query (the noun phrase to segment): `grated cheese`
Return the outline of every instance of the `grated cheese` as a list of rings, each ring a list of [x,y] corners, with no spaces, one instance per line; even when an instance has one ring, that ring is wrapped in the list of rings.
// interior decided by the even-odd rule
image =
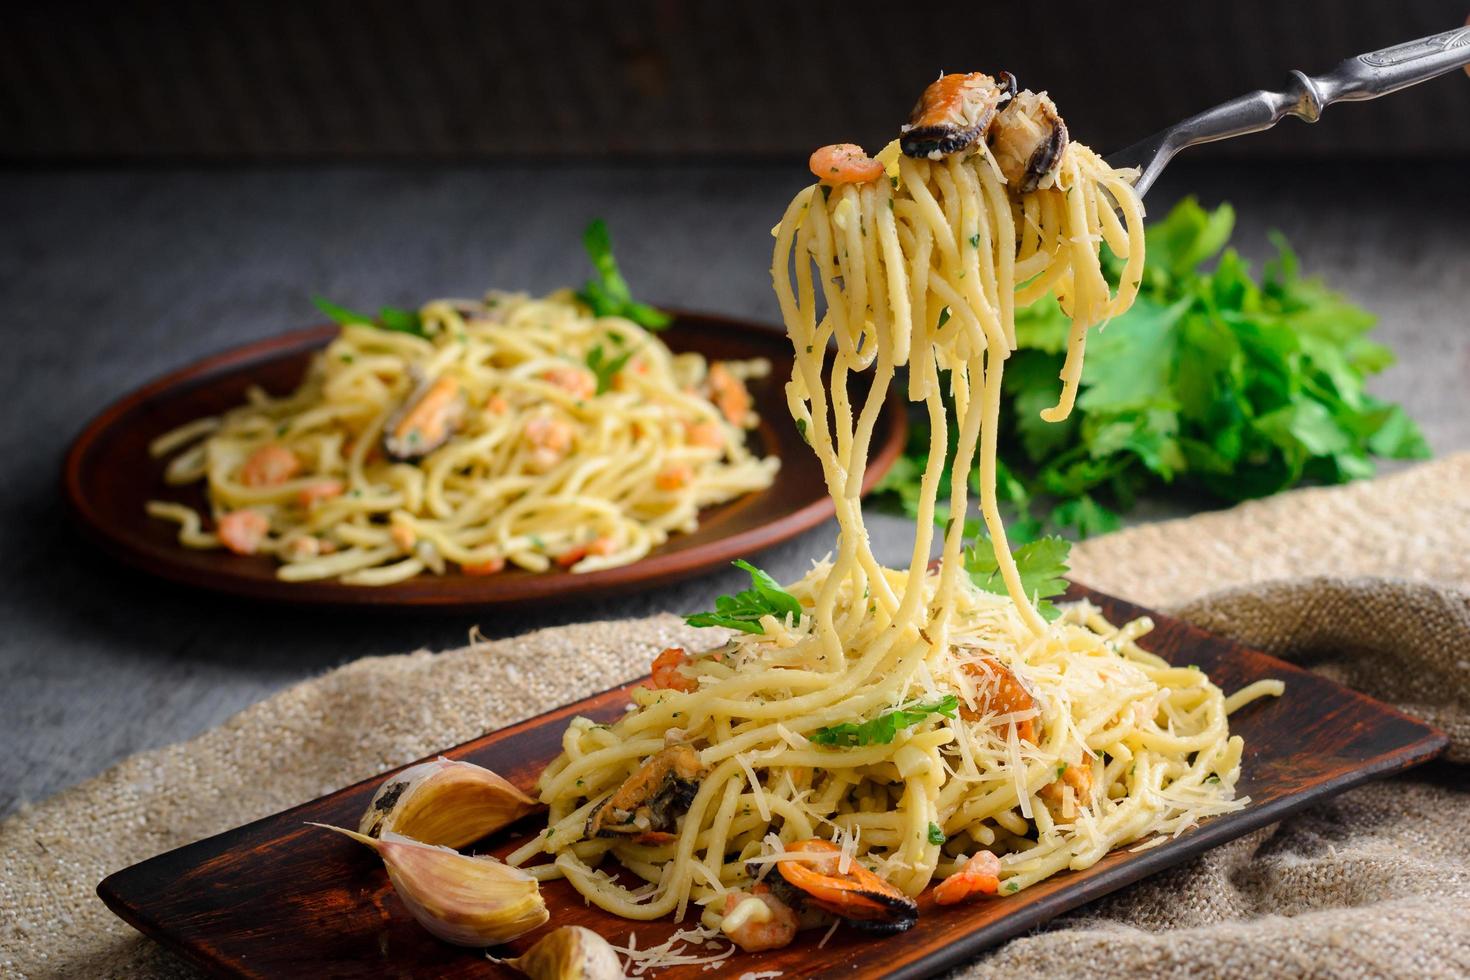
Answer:
[[[700,926],[689,929],[676,930],[664,943],[641,950],[636,947],[636,933],[630,933],[625,947],[614,945],[612,949],[624,955],[623,971],[626,977],[647,977],[655,970],[677,967],[698,966],[710,971],[732,956],[737,948],[728,943],[724,949],[714,953],[696,953],[691,950],[699,946],[713,946],[724,940],[718,932]]]

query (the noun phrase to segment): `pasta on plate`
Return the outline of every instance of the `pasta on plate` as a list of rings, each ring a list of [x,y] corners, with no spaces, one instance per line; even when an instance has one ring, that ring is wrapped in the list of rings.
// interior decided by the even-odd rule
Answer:
[[[201,419],[161,437],[151,446],[155,456],[173,456],[165,473],[170,484],[204,482],[213,520],[178,502],[152,501],[148,513],[179,524],[182,545],[275,556],[284,581],[335,578],[352,585],[383,585],[427,573],[493,574],[511,565],[537,573],[555,565],[585,573],[637,561],[674,534],[695,530],[700,509],[770,486],[780,460],[753,454],[745,436],[758,423],[744,381],[770,370],[765,361],[708,363],[697,353],[674,354],[654,332],[623,316],[597,314],[566,290],[541,298],[492,291],[483,301],[439,300],[424,305],[409,330],[391,329],[345,314],[341,335],[314,359],[300,388],[281,398],[253,389],[246,404],[217,418]]]
[[[1113,625],[1085,602],[1053,608],[1038,600],[1038,582],[1012,558],[996,500],[996,443],[1002,376],[1015,342],[1013,307],[1053,289],[1073,324],[1050,421],[1065,418],[1077,393],[1088,331],[1130,306],[1144,265],[1142,208],[1129,179],[1074,141],[1046,95],[1017,90],[1013,79],[976,74],[943,76],[926,91],[900,138],[873,157],[852,144],[824,147],[811,156],[817,183],[797,193],[776,229],[772,276],[796,358],[787,401],[822,465],[840,528],[834,552],[786,588],[748,565],[752,587],[689,622],[735,630],[703,651],[665,650],[629,713],[610,727],[576,719],[538,788],[549,809],[546,831],[509,858],[539,877],[564,877],[592,903],[632,920],[694,914],[748,951],[786,945],[801,928],[841,921],[884,933],[912,925],[926,891],[940,905],[1015,893],[1064,869],[1087,868],[1114,847],[1175,833],[1248,802],[1235,794],[1243,745],[1229,730],[1229,712],[1282,687],[1266,681],[1228,697],[1199,670],[1171,666],[1138,646],[1149,621]],[[888,385],[901,383],[929,418],[932,441],[909,566],[885,569],[871,551],[858,500],[877,411]],[[943,532],[934,525],[951,432],[944,392],[952,397],[956,438]],[[972,472],[988,542],[963,540]],[[871,395],[853,405],[845,380],[854,371],[873,371]],[[1098,253],[1105,245],[1118,260],[1111,280]]]

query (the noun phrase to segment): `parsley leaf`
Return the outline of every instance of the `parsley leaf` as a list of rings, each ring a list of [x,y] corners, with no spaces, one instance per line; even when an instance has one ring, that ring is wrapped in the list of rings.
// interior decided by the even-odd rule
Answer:
[[[764,633],[760,621],[761,617],[768,614],[781,618],[789,617],[798,621],[802,614],[802,607],[796,598],[782,589],[767,573],[743,560],[736,560],[732,564],[748,572],[752,584],[750,588],[734,595],[722,595],[715,599],[715,611],[686,615],[686,624],[697,627],[721,626],[755,634]]]
[[[673,323],[670,315],[651,306],[634,300],[613,254],[611,238],[605,222],[601,219],[594,219],[584,232],[583,243],[597,273],[596,277],[587,281],[576,296],[598,316],[620,316],[653,331],[661,330]]]
[[[941,715],[948,718],[954,718],[959,704],[957,695],[949,695],[932,703],[914,702],[861,723],[845,723],[818,729],[807,737],[815,744],[837,747],[856,747],[880,744],[891,744],[900,730],[920,723],[932,715]]]
[[[427,336],[418,313],[393,307],[382,307],[376,317],[354,311],[334,303],[320,296],[313,296],[312,302],[321,312],[340,325],[364,325],[386,330],[406,333],[421,337]]]
[[[942,846],[947,840],[942,828],[937,823],[930,822],[928,826],[927,838],[930,843],[937,846]]]
[[[633,354],[633,350],[629,349],[614,357],[607,357],[601,344],[596,344],[589,351],[586,358],[586,364],[596,377],[596,394],[600,395],[605,393],[610,389],[613,379],[625,366]]]
[[[1025,593],[1035,601],[1039,612],[1050,621],[1059,614],[1054,605],[1044,600],[1065,592],[1068,584],[1063,577],[1068,570],[1067,559],[1071,544],[1061,537],[1049,536],[1031,541],[1016,548],[1013,552]],[[974,584],[985,591],[1002,595],[1006,594],[1006,587],[999,570],[993,544],[988,536],[978,537],[964,553],[964,566]]]
[[[1007,491],[1002,504],[1017,542],[1051,529],[1082,537],[1114,530],[1139,496],[1175,487],[1195,501],[1201,492],[1231,502],[1275,493],[1303,482],[1336,483],[1371,476],[1377,458],[1418,459],[1431,455],[1422,433],[1401,407],[1368,395],[1365,381],[1394,362],[1391,351],[1369,339],[1375,317],[1302,271],[1299,258],[1280,234],[1270,235],[1277,254],[1257,274],[1230,244],[1235,215],[1229,204],[1210,210],[1189,198],[1146,228],[1147,260],[1134,307],[1092,333],[1075,410],[1063,423],[1046,423],[1038,413],[1054,403],[1071,324],[1052,294],[1016,312],[1017,351],[1007,362],[1003,381],[1001,455],[1022,492]],[[878,497],[913,513],[929,451],[929,431],[918,418],[903,456],[877,488]],[[1124,264],[1104,246],[1103,269],[1115,285]],[[947,452],[952,461],[956,434],[952,428]]]

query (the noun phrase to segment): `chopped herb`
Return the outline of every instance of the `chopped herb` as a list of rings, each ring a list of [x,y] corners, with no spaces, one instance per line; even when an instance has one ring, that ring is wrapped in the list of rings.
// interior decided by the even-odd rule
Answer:
[[[980,241],[980,235],[977,233],[971,236],[968,241],[971,247],[978,249]]]
[[[938,846],[943,845],[947,839],[941,827],[937,823],[930,822],[928,826],[928,841],[932,844]]]
[[[343,353],[339,355],[339,359],[342,363],[349,364],[354,363],[354,355],[350,353]]]
[[[951,317],[950,309],[947,305],[941,311],[937,322],[937,326],[941,327],[945,325]]]
[[[1055,619],[1059,612],[1047,599],[1065,592],[1068,584],[1063,577],[1068,570],[1067,560],[1071,544],[1063,538],[1051,536],[1025,543],[1012,552],[1020,576],[1023,589],[1028,597],[1037,602],[1038,611],[1048,619]],[[999,571],[993,543],[988,536],[977,536],[964,553],[964,566],[976,586],[990,593],[1004,595],[1008,591]]]
[[[586,358],[586,363],[596,377],[596,393],[600,395],[610,390],[613,379],[626,365],[635,352],[631,348],[614,357],[608,358],[601,344],[596,344],[589,351]]]
[[[1218,774],[1212,774],[1203,781],[1209,783],[1217,784],[1220,782],[1220,778]]]
[[[620,316],[651,330],[662,330],[673,322],[669,314],[633,299],[627,283],[620,271],[612,250],[612,242],[605,222],[599,218],[590,223],[584,233],[583,244],[597,273],[596,277],[587,281],[576,296],[598,316]]]
[[[547,547],[543,539],[539,535],[533,534],[528,537],[534,548],[540,551],[545,551]]]
[[[1013,893],[1019,890],[1019,882],[1012,880],[1005,884],[1005,891],[1009,893]]]
[[[950,695],[931,703],[914,702],[861,723],[845,723],[818,729],[808,737],[812,743],[836,747],[855,747],[878,744],[891,744],[900,730],[913,726],[935,714],[954,719],[958,706],[958,696]]]
[[[810,439],[808,435],[808,425],[806,419],[796,419],[796,425],[799,433],[804,442],[810,445]]]
[[[686,615],[686,624],[697,627],[721,626],[755,634],[764,632],[759,620],[766,615],[799,620],[802,614],[801,605],[795,597],[785,591],[765,572],[743,560],[731,563],[749,573],[752,584],[750,588],[734,595],[722,595],[715,599],[715,611]]]
[[[1067,768],[1067,763],[1059,763],[1056,772],[1056,778],[1061,779],[1064,775]]]
[[[334,303],[320,296],[313,296],[312,301],[321,312],[340,325],[365,325],[396,332],[402,332],[421,337],[427,337],[420,316],[416,311],[409,311],[387,306],[381,307],[376,318],[369,315],[357,312]]]
[[[277,426],[275,431],[277,436],[284,436],[289,429],[289,423],[282,423]]]

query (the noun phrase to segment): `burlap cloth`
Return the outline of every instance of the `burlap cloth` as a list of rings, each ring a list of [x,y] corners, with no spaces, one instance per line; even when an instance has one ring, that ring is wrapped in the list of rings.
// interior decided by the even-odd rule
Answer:
[[[1221,512],[1122,531],[1076,548],[1075,577],[1317,669],[1444,728],[1453,739],[1449,760],[1358,789],[1070,914],[979,959],[964,973],[974,976],[1400,976],[1470,976],[1470,453],[1373,481],[1339,488],[1305,490]],[[572,625],[453,651],[365,659],[284,691],[192,741],[137,756],[0,824],[0,974],[27,977],[188,976],[193,971],[110,915],[92,891],[104,875],[150,855],[217,832],[606,687],[645,668],[652,651],[692,636],[677,618]]]

